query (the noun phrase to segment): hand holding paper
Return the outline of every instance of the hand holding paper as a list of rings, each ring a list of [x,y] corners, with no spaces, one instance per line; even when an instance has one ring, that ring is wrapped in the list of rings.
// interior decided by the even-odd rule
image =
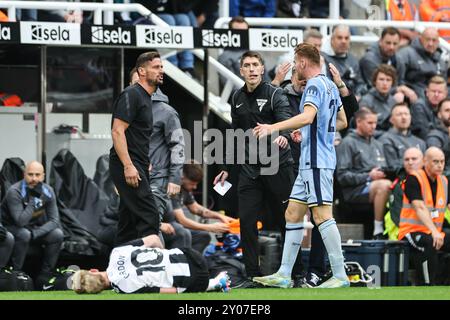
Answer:
[[[216,183],[213,189],[217,192],[222,196],[231,188],[232,184],[227,181],[224,181],[223,187],[222,184],[220,182]]]

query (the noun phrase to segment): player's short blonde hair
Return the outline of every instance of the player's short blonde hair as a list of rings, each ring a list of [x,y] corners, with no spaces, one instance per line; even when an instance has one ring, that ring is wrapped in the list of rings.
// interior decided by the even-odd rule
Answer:
[[[86,270],[79,270],[73,275],[72,282],[72,288],[76,293],[80,294],[84,293],[95,294],[101,292],[105,287],[105,282],[101,274],[97,273],[92,273]]]

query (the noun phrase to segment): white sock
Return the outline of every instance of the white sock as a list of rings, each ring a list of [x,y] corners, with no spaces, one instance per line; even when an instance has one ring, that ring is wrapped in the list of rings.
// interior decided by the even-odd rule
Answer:
[[[374,220],[374,228],[373,235],[380,234],[378,233],[383,233],[384,231],[383,225],[383,221]]]
[[[303,223],[286,223],[286,231],[281,264],[278,273],[285,277],[291,277],[292,270],[300,248],[303,238],[304,231],[303,227]]]
[[[344,259],[342,251],[341,241],[341,237],[335,221],[334,219],[329,219],[319,225],[319,231],[323,240],[326,250],[327,250],[330,263],[333,274],[333,276],[341,280],[348,280],[344,267]]]

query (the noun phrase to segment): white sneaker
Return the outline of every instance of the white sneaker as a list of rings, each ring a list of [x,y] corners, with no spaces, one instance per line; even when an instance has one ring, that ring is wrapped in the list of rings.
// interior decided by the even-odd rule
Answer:
[[[215,291],[229,292],[231,290],[230,287],[231,281],[226,271],[222,271],[213,279],[214,283],[213,288],[214,286]]]
[[[285,277],[277,273],[271,275],[260,277],[254,277],[252,280],[265,286],[273,287],[286,288],[292,288],[293,286],[293,282],[291,278],[289,277]]]
[[[347,280],[341,280],[333,276],[334,277],[332,277],[317,287],[318,288],[343,288],[348,287],[350,286],[350,282]]]

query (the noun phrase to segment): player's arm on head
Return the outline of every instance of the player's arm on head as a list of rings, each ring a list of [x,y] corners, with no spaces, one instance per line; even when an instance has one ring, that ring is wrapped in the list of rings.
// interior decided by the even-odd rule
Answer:
[[[337,114],[336,123],[336,131],[339,131],[344,129],[348,126],[346,114],[344,108],[341,106]]]

